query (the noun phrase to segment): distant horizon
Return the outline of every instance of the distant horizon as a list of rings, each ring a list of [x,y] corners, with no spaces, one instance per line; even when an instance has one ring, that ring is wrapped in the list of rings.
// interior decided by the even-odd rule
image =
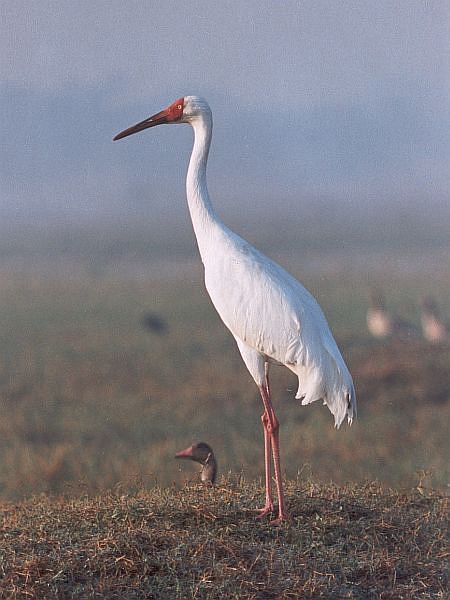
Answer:
[[[415,0],[346,3],[342,5],[325,0],[313,3],[283,2],[283,10],[273,11],[273,3],[263,1],[212,3],[161,4],[156,12],[142,0],[128,5],[112,0],[106,12],[101,4],[69,1],[29,3],[18,0],[2,1],[0,84],[1,130],[2,144],[0,165],[1,219],[22,224],[51,220],[62,225],[96,219],[116,219],[116,215],[151,214],[155,220],[181,222],[184,181],[192,140],[190,127],[162,127],[113,144],[112,138],[118,131],[156,112],[182,94],[197,93],[208,98],[214,114],[214,133],[208,168],[209,189],[218,213],[237,222],[243,209],[254,218],[284,211],[288,219],[324,198],[361,221],[365,211],[398,203],[407,214],[413,205],[425,202],[439,219],[447,201],[450,205],[450,40],[446,25],[450,16],[450,6],[441,0],[428,4]],[[142,207],[151,198],[151,208]]]
[[[287,211],[258,211],[254,206],[246,211],[244,206],[239,214],[225,208],[219,212],[224,221],[237,233],[266,252],[345,252],[356,250],[369,253],[392,249],[412,253],[450,247],[450,203],[438,203],[432,208],[428,205],[416,205],[386,204],[381,210],[378,204],[362,211],[355,211],[352,202],[345,206],[332,204],[322,199],[317,203]],[[154,214],[151,205],[143,206],[140,210],[130,211],[125,207],[108,212],[108,219],[100,211],[97,217],[73,218],[58,214],[27,220],[0,219],[0,254],[4,259],[15,256],[68,256],[77,257],[91,255],[93,259],[101,257],[108,260],[133,255],[137,261],[156,257],[197,256],[197,247],[187,207],[184,202],[178,213]]]

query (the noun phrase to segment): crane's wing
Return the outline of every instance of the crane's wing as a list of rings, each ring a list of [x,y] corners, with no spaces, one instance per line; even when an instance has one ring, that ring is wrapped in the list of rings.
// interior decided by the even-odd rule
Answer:
[[[216,240],[216,246],[213,258],[205,264],[205,283],[214,305],[225,324],[236,338],[263,355],[285,365],[297,374],[300,382],[296,397],[306,404],[321,399],[328,405],[338,425],[347,414],[350,421],[355,410],[353,382],[330,330],[324,314],[314,297],[293,277],[286,271],[232,232],[228,231],[226,235]]]

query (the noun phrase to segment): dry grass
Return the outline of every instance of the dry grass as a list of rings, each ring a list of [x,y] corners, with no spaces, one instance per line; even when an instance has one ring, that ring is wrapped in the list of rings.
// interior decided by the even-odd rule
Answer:
[[[0,536],[0,584],[3,598],[237,598],[248,599],[289,598],[340,598],[377,599],[445,598],[445,572],[446,559],[445,534],[446,500],[438,494],[420,489],[406,493],[383,488],[378,484],[335,486],[297,480],[286,483],[292,521],[277,528],[255,518],[253,510],[262,499],[263,493],[259,486],[234,479],[223,479],[214,489],[193,484],[180,490],[166,489],[141,490],[129,495],[118,490],[98,496],[73,499],[38,496],[16,504],[0,504],[3,520]]]
[[[177,279],[169,282],[92,277],[82,274],[25,277],[4,272],[0,282],[0,497],[15,500],[37,493],[98,493],[119,483],[127,487],[141,480],[147,488],[156,483],[170,485],[192,475],[189,464],[181,465],[172,459],[176,451],[201,438],[210,443],[218,455],[220,472],[242,473],[250,480],[261,475],[263,467],[262,434],[260,420],[261,404],[256,386],[244,366],[231,336],[217,317],[202,287],[200,268],[189,281]],[[317,480],[341,482],[377,479],[390,486],[413,486],[420,471],[429,472],[433,489],[447,487],[450,407],[450,346],[432,346],[420,340],[407,343],[378,343],[366,337],[364,316],[366,288],[357,278],[331,278],[307,282],[323,304],[353,374],[357,389],[360,418],[352,428],[333,429],[331,414],[319,404],[302,408],[295,399],[296,379],[285,369],[272,369],[274,401],[281,424],[282,466],[287,478],[293,478],[307,464]],[[166,336],[155,336],[142,327],[142,315],[148,310],[163,316],[170,326]],[[409,302],[414,286],[406,281],[402,297]]]
[[[2,524],[0,531],[0,598],[340,598],[376,599],[445,598],[445,500],[441,494],[448,481],[448,420],[450,416],[450,346],[433,347],[420,340],[409,343],[378,343],[368,339],[364,319],[368,286],[365,280],[348,272],[304,281],[319,298],[348,360],[358,391],[360,420],[350,429],[334,430],[327,409],[314,405],[302,409],[294,399],[295,382],[284,369],[274,370],[272,380],[281,427],[282,456],[292,523],[275,528],[254,519],[253,510],[262,501],[263,491],[251,481],[262,472],[262,440],[259,397],[230,337],[212,309],[202,287],[200,267],[169,283],[153,278],[103,276],[92,267],[92,272],[29,274],[0,271],[0,484]],[[245,481],[225,477],[215,489],[194,485],[175,487],[194,465],[176,463],[173,452],[200,438],[213,444],[222,473],[245,471]],[[417,321],[417,306],[421,293],[434,288],[450,314],[449,271],[443,276],[414,277],[381,282],[390,303]],[[167,336],[151,336],[140,324],[146,310],[161,314],[170,325]],[[419,483],[408,493],[358,481],[377,479],[392,486],[412,488],[419,472]],[[309,464],[315,479],[293,478]]]

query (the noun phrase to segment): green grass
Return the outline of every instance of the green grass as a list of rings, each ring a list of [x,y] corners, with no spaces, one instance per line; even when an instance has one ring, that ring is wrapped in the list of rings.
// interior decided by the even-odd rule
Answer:
[[[256,519],[253,509],[262,502],[263,491],[258,485],[235,478],[222,478],[216,487],[191,485],[178,490],[171,488],[138,489],[129,493],[121,489],[98,496],[79,498],[36,496],[18,504],[0,503],[3,524],[0,533],[0,585],[3,598],[171,598],[178,599],[199,598],[284,599],[291,598],[406,599],[445,598],[446,543],[445,539],[446,501],[438,494],[419,489],[406,492],[393,491],[374,483],[339,486],[321,484],[304,478],[286,482],[291,521],[280,526],[269,525],[267,520]]]

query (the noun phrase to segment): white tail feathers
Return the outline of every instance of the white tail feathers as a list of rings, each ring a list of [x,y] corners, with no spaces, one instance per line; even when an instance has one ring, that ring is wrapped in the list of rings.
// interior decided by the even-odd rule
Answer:
[[[295,398],[301,400],[302,405],[306,405],[318,400],[323,400],[323,403],[328,406],[329,410],[333,414],[335,422],[335,427],[339,429],[346,416],[349,425],[352,425],[353,419],[357,417],[356,396],[353,384],[351,388],[343,392],[339,391],[338,393],[318,395],[305,394],[303,390],[299,388]]]

